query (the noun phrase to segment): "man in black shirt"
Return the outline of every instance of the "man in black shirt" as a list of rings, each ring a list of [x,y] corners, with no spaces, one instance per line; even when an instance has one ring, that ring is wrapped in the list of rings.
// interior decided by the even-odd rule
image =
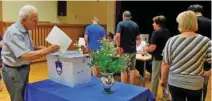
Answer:
[[[123,21],[119,22],[117,26],[116,37],[115,36],[116,40],[117,47],[118,51],[120,48],[124,50],[124,53],[130,57],[130,60],[128,64],[128,67],[126,71],[123,71],[121,74],[121,81],[126,83],[128,78],[127,70],[128,70],[129,70],[130,76],[130,82],[131,84],[135,84],[136,74],[135,68],[136,56],[136,39],[140,40],[140,35],[139,28],[137,24],[131,20],[131,13],[129,11],[125,11],[123,14]]]
[[[198,28],[197,33],[207,37],[211,39],[211,20],[207,18],[202,15],[203,10],[203,6],[199,5],[200,4],[196,4],[194,5],[190,5],[187,10],[189,10],[194,11],[197,17],[198,23]],[[208,81],[209,77],[203,77],[205,78],[204,82],[203,91],[203,101],[204,101],[207,94],[207,89]],[[207,62],[205,62],[204,65],[204,71],[207,71],[211,69],[211,64]]]
[[[194,5],[190,5],[187,10],[189,10],[194,11],[197,17],[198,23],[198,29],[197,33],[207,37],[211,39],[211,20],[210,19],[203,16],[202,14],[203,10],[203,6],[202,6],[198,4]]]
[[[170,37],[171,36],[168,30],[168,29],[165,28],[165,20],[166,20],[164,16],[157,16],[153,18],[153,26],[155,31],[152,34],[150,42],[150,46],[148,47],[146,47],[146,51],[149,52],[151,52],[153,57],[152,66],[152,77],[151,81],[152,87],[152,92],[155,97],[157,97],[157,94],[159,81],[161,69],[161,65],[163,57],[162,54],[163,49],[167,41]],[[167,97],[165,98],[168,99],[168,95],[167,94],[165,95],[164,93],[163,97]]]

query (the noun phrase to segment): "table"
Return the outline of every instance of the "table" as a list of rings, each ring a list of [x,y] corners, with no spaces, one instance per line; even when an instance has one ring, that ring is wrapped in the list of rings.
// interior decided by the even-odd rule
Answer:
[[[96,77],[92,77],[91,83],[88,84],[83,86],[77,87],[72,88],[55,82],[49,80],[45,80],[29,84],[26,86],[25,95],[25,101],[154,101],[155,98],[154,97],[150,91],[149,89],[142,87],[119,82],[115,82],[114,86],[112,87],[112,91],[115,91],[111,94],[104,94],[102,85],[100,83],[100,79]]]
[[[136,57],[136,59],[139,60],[144,61],[144,73],[143,71],[144,78],[142,75],[142,79],[143,85],[145,88],[145,75],[146,65],[146,61],[148,61],[152,59],[152,55],[148,54],[138,54],[137,52]]]

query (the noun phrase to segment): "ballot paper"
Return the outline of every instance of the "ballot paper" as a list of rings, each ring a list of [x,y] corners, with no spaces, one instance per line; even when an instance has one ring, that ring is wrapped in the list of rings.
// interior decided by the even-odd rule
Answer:
[[[72,42],[72,40],[68,37],[70,36],[68,36],[60,29],[56,26],[54,26],[50,33],[48,35],[45,40],[51,44],[55,44],[60,46],[60,51],[63,53],[65,53],[68,48]]]
[[[78,45],[80,46],[84,45],[82,46],[85,46],[85,43],[84,38],[79,38]]]

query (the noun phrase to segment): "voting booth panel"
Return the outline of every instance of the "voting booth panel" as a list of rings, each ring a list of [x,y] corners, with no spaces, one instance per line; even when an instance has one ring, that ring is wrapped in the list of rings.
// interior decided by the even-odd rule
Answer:
[[[49,79],[55,82],[66,85],[71,87],[80,86],[87,84],[91,81],[91,70],[88,64],[91,60],[91,58],[85,55],[75,51],[67,51],[63,54],[59,52],[48,55],[47,58],[48,67]]]

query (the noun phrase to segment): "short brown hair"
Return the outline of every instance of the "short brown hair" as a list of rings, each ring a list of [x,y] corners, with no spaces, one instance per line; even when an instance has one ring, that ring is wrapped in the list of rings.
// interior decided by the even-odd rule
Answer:
[[[130,11],[124,11],[123,14],[125,17],[131,17],[131,15]]]
[[[152,19],[153,21],[154,22],[161,27],[165,27],[165,24],[166,20],[165,16],[161,15],[160,16],[156,16]]]
[[[99,19],[97,17],[93,17],[92,22],[94,21],[99,22]]]
[[[197,17],[193,11],[183,11],[185,12],[181,12],[177,17],[177,19],[176,19],[179,25],[178,24],[178,29],[180,32],[191,31],[196,32],[198,28],[198,26]]]

